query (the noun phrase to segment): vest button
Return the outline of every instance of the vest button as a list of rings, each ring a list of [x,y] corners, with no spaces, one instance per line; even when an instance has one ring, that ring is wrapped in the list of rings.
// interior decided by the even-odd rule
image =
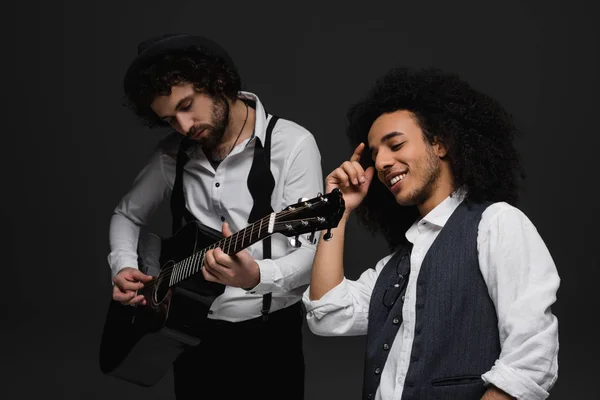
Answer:
[[[399,324],[400,321],[399,318],[394,318],[392,322],[394,323],[392,324]]]
[[[380,368],[376,368],[374,372],[376,375],[380,374],[381,370]]]
[[[383,345],[383,350],[389,350],[390,348],[389,343],[388,345],[387,343]]]
[[[220,185],[219,181],[218,183],[217,181],[215,184],[216,187],[219,187]]]
[[[369,393],[367,396],[367,399],[372,399],[373,398],[373,394]]]

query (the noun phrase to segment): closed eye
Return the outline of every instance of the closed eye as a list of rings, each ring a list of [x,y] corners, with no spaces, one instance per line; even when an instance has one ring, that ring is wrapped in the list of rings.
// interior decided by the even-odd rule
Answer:
[[[393,151],[397,151],[406,143],[405,141],[400,143],[399,143],[392,146],[391,145],[391,150]]]

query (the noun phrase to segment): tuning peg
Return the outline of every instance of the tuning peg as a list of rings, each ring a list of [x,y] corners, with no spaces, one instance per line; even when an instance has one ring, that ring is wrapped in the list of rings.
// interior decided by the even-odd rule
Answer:
[[[325,234],[324,236],[324,240],[327,241],[332,240],[330,239],[334,236],[333,235],[331,232],[331,228],[329,228]]]
[[[294,247],[298,248],[302,245],[299,239],[299,235],[296,235],[294,239]]]
[[[315,232],[314,230],[308,238],[309,242],[314,245],[317,242],[315,238]]]
[[[298,203],[303,202],[309,200],[309,199],[305,197],[302,197],[298,199]]]

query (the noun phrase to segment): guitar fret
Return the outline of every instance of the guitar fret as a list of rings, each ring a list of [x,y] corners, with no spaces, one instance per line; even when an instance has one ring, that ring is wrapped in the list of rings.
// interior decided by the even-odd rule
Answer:
[[[198,253],[194,253],[193,258],[193,272],[194,274],[198,272]]]
[[[180,282],[181,278],[181,274],[183,269],[183,265],[180,261],[180,263],[178,263],[178,268],[176,278],[176,283]]]
[[[259,225],[259,229],[257,237],[260,237],[260,233],[262,228],[262,221],[263,221],[261,218]]]
[[[182,265],[179,276],[179,281],[182,281],[184,278],[186,274],[188,262],[186,261],[189,259],[185,258],[187,259],[182,260]]]

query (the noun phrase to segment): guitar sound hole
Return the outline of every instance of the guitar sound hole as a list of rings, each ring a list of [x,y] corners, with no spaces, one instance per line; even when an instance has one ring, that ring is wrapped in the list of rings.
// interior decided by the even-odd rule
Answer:
[[[164,273],[165,270],[170,270],[170,268],[163,268],[163,271],[159,274],[153,295],[153,304],[157,305],[161,304],[165,299],[169,293],[169,289],[170,273]]]

